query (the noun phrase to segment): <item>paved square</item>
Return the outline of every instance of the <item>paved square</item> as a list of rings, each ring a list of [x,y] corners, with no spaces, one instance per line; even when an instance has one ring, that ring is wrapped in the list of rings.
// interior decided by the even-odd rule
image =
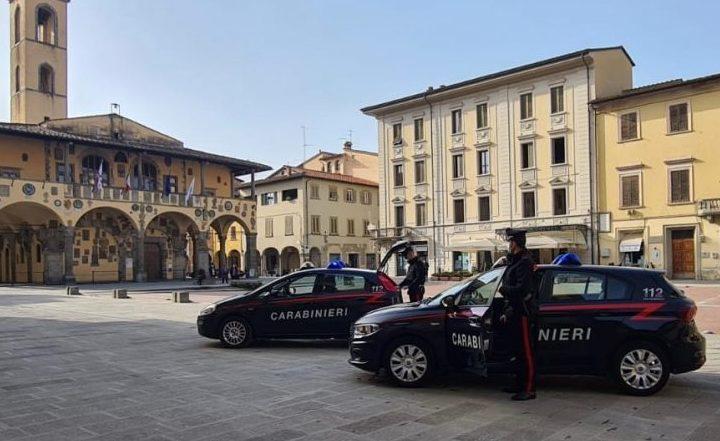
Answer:
[[[700,371],[672,378],[664,392],[646,399],[619,395],[602,379],[571,377],[541,378],[538,401],[515,403],[499,391],[503,378],[485,380],[465,375],[441,378],[428,388],[410,390],[394,388],[385,381],[347,365],[347,351],[343,343],[274,342],[261,344],[245,350],[227,350],[197,335],[194,319],[202,304],[223,296],[228,292],[191,293],[197,304],[170,304],[167,293],[133,294],[129,300],[113,300],[106,295],[92,294],[69,298],[54,288],[0,288],[0,440],[461,440],[717,440],[720,426],[720,337],[708,334],[710,362]]]

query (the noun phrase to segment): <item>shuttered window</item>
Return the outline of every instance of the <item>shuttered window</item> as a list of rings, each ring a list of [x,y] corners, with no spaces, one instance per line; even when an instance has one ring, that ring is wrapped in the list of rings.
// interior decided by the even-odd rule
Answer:
[[[265,223],[265,237],[273,237],[273,219],[271,218],[266,218]]]
[[[478,198],[479,216],[479,221],[489,221],[491,216],[490,209],[490,196],[483,196]]]
[[[678,104],[670,105],[668,109],[669,117],[669,133],[683,132],[689,130],[688,103],[680,103]]]
[[[536,217],[535,196],[535,191],[531,192],[522,192],[523,214],[524,218]]]
[[[636,207],[640,205],[640,198],[639,175],[631,175],[621,177],[621,205],[623,208],[632,207]]]
[[[638,112],[631,112],[620,115],[620,140],[624,141],[637,139],[639,137],[638,130]]]
[[[672,170],[670,173],[670,193],[671,197],[670,199],[672,203],[690,202],[690,169],[682,169],[680,170]]]

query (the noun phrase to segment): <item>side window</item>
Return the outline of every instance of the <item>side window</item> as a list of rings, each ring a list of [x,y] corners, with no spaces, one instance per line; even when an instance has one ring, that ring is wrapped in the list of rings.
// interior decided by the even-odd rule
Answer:
[[[366,291],[366,279],[360,275],[326,274],[322,276],[322,283],[320,289],[322,293],[337,293],[361,291]]]
[[[487,305],[492,301],[496,289],[501,277],[502,272],[498,272],[490,277],[480,278],[467,287],[460,296],[457,305],[462,307],[463,305],[470,306]]]
[[[560,271],[553,274],[548,301],[553,303],[593,301],[604,300],[605,282],[604,277],[589,273],[569,271]]]
[[[313,294],[316,279],[317,275],[306,275],[294,279],[283,285],[277,287],[274,291],[279,291],[281,295],[298,296]]]
[[[632,296],[632,290],[630,284],[623,280],[612,276],[608,276],[606,289],[605,300],[631,300]]]

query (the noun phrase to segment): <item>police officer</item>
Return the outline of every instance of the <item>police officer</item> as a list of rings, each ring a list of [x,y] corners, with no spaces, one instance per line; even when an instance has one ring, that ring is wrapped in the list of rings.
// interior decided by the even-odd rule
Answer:
[[[427,276],[427,264],[420,258],[412,247],[409,247],[404,250],[403,255],[409,264],[407,274],[404,280],[400,283],[399,288],[407,287],[410,300],[410,302],[417,302],[422,300],[425,292],[424,284]]]
[[[533,332],[536,316],[533,299],[533,272],[534,262],[532,257],[526,248],[526,231],[507,228],[506,237],[509,242],[509,253],[507,257],[507,267],[504,273],[500,290],[505,299],[505,306],[499,322],[507,325],[511,338],[516,359],[518,363],[516,374],[516,387],[503,390],[514,393],[511,399],[521,401],[535,399],[535,374],[536,366],[535,361]]]

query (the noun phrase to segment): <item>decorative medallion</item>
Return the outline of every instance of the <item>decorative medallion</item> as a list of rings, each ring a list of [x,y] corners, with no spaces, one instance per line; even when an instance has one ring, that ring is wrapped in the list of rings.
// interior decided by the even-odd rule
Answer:
[[[79,209],[80,209],[83,207],[83,203],[82,200],[77,199],[73,201],[73,204],[74,208]]]
[[[67,209],[70,209],[72,206],[72,202],[68,199],[66,199],[64,203],[64,207]]]
[[[225,210],[229,210],[228,211],[232,210],[232,202],[228,201],[226,201],[224,205]]]
[[[138,211],[140,207],[138,207],[140,206],[136,203],[132,205],[131,208],[132,211]]]
[[[145,208],[145,211],[149,213],[151,213],[153,211],[153,207],[151,205],[147,205]]]
[[[242,217],[245,217],[247,214],[244,210],[241,214]]]
[[[27,183],[23,185],[22,190],[23,193],[28,196],[32,196],[36,191],[36,189],[34,185],[30,183]]]
[[[57,207],[61,207],[62,205],[62,201],[58,199],[57,198],[54,202],[54,205]]]
[[[203,213],[203,212],[204,211],[199,208],[198,207],[195,211],[195,216],[197,217],[201,217]]]
[[[208,213],[209,217],[214,218],[216,214],[217,213],[213,210],[210,210]]]

